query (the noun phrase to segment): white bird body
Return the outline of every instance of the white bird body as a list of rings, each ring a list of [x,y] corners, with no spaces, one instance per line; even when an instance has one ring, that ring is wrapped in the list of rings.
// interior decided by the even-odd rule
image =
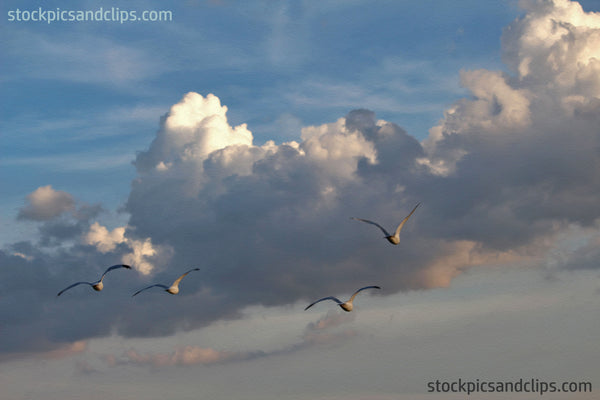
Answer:
[[[96,291],[102,291],[104,287],[103,280],[106,274],[110,271],[114,269],[122,268],[131,269],[129,265],[118,264],[120,265],[114,265],[110,267],[106,270],[98,281],[94,282],[84,282],[86,281],[77,282],[60,291],[56,296],[59,296],[66,291],[72,288],[81,284],[86,284],[92,287]]]
[[[344,302],[333,296],[324,297],[312,303],[304,309],[307,310],[314,305],[322,301],[327,300],[331,300],[336,302],[344,311],[349,312],[353,310],[353,302],[356,296],[359,292],[363,290],[372,288],[377,289],[382,289],[378,286],[373,286],[369,286],[363,287],[359,289],[352,295],[348,301]]]
[[[141,292],[150,288],[155,287],[161,287],[167,292],[174,295],[178,294],[180,290],[179,285],[182,279],[188,274],[193,271],[197,271],[201,269],[195,268],[190,270],[183,274],[173,282],[171,286],[167,286],[162,284],[154,284],[140,290],[135,293],[134,293],[132,297],[135,296]]]
[[[172,286],[165,290],[169,293],[172,294],[178,294],[179,292],[179,287],[177,286]]]
[[[384,237],[392,244],[397,246],[400,242],[400,233],[404,225],[420,204],[419,202],[413,209],[400,223],[396,229],[394,235],[391,234],[384,228],[379,224],[373,221],[368,220],[354,217],[351,218],[353,219],[374,225],[378,227],[386,236]]]
[[[346,302],[338,305],[344,310],[348,312],[352,311],[353,309],[353,303],[351,302]]]
[[[393,235],[395,236],[386,236],[385,239],[386,239],[391,243],[395,245],[399,244],[400,241],[399,236]]]

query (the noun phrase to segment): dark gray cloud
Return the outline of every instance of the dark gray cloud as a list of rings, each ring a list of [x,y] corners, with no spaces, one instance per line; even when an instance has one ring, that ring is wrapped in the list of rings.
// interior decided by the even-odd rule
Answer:
[[[102,304],[102,300],[111,299],[106,294],[114,289],[123,288],[120,281],[121,276],[113,276],[106,278],[106,291],[97,293],[103,297],[88,296],[94,291],[87,287],[80,286],[60,298],[56,297],[57,292],[72,283],[83,280],[88,281],[97,280],[109,261],[101,257],[95,258],[86,248],[71,248],[67,250],[54,249],[53,253],[39,251],[29,243],[19,243],[13,246],[13,251],[0,251],[0,264],[2,268],[0,313],[3,323],[3,340],[0,346],[0,352],[5,353],[49,350],[68,342],[90,337],[97,337],[110,333],[110,326],[119,315],[113,312],[117,304],[113,301]]]
[[[71,240],[79,240],[82,234],[89,230],[90,220],[96,218],[103,210],[100,205],[92,205],[82,204],[78,208],[73,210],[72,214],[68,216],[63,215],[42,223],[38,228],[39,234],[39,245],[47,247],[52,247]]]

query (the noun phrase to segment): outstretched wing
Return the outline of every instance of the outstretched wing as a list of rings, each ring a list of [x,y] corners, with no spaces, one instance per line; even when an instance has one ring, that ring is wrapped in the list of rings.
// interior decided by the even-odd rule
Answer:
[[[201,269],[197,268],[195,268],[188,271],[182,275],[174,281],[172,286],[178,286],[182,279],[188,274],[193,271],[197,271]]]
[[[57,295],[58,296],[59,296],[64,292],[72,288],[81,284],[86,284],[92,286],[94,285],[94,283],[86,282],[77,282],[60,291]]]
[[[160,287],[166,290],[170,288],[169,287],[165,285],[159,284],[156,284],[149,286],[138,291],[131,296],[133,297],[140,293],[141,292],[153,287]]]
[[[382,226],[377,223],[373,221],[368,220],[354,217],[351,217],[351,219],[357,220],[377,226],[386,236],[391,236]]]
[[[337,299],[337,298],[332,296],[328,296],[320,299],[312,303],[305,308],[305,310],[309,309],[309,308],[318,303],[325,300],[331,300],[335,301],[338,305],[344,303]]]
[[[359,289],[352,295],[349,301],[350,302],[352,302],[358,293],[362,291],[362,290],[374,288],[372,289],[382,289],[378,286],[371,285],[373,286],[366,286]]]
[[[125,265],[121,264],[119,265],[114,265],[108,268],[103,274],[101,278],[103,278],[109,271],[120,268],[125,268],[130,269],[132,268],[128,265]]]
[[[396,229],[395,234],[395,236],[399,236],[401,230],[403,226],[414,212],[420,204],[419,202],[413,209],[401,222]]]

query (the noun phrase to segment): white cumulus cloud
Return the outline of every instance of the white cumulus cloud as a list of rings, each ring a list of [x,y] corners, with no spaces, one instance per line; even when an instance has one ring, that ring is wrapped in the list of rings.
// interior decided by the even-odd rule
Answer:
[[[600,120],[600,109],[593,71],[598,50],[596,14],[584,13],[577,4],[565,1],[526,4],[528,13],[510,26],[503,35],[503,53],[513,73],[484,70],[462,71],[461,82],[472,95],[453,104],[422,144],[392,122],[377,120],[371,110],[355,110],[334,122],[303,128],[299,137],[289,143],[256,145],[244,124],[235,128],[227,125],[226,109],[214,95],[187,94],[163,119],[155,140],[135,161],[139,172],[126,206],[131,215],[129,223],[142,236],[152,237],[153,243],[172,246],[176,265],[206,264],[204,285],[231,298],[226,311],[252,304],[284,304],[334,291],[346,291],[365,282],[386,284],[386,294],[412,288],[446,286],[464,270],[484,265],[535,263],[567,224],[592,225],[599,216],[596,205],[600,189],[597,125]],[[393,228],[418,201],[423,203],[407,225],[400,248],[386,248],[377,231],[351,221],[351,216],[373,219]],[[523,60],[530,65],[525,75]]]
[[[136,270],[145,275],[152,273],[155,267],[150,260],[153,257],[158,255],[159,250],[152,245],[151,237],[143,240],[132,239],[125,237],[126,227],[118,227],[110,231],[105,227],[95,221],[90,227],[89,231],[84,235],[83,240],[86,244],[95,246],[97,250],[103,253],[113,252],[119,244],[124,244],[132,251],[122,256],[122,262],[134,266]]]
[[[90,227],[90,229],[84,238],[85,244],[94,245],[101,253],[106,253],[114,250],[118,244],[126,242],[124,235],[125,233],[125,227],[118,227],[111,231],[97,222],[94,222]]]

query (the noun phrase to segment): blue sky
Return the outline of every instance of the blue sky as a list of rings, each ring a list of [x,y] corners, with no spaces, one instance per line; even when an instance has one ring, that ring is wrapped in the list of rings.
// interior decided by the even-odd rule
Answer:
[[[0,334],[0,384],[11,398],[79,398],[83,390],[93,398],[149,399],[175,393],[177,398],[276,399],[403,399],[464,398],[426,392],[429,379],[537,379],[590,381],[599,387],[598,362],[599,251],[600,147],[600,1],[524,1],[480,2],[402,1],[244,2],[191,0],[168,6],[148,1],[127,2],[127,10],[172,10],[172,22],[9,22],[9,11],[38,9],[39,3],[6,1],[1,6],[0,180],[4,189],[0,198]],[[304,307],[316,298],[333,295],[345,298],[360,286],[381,284],[382,293],[360,293],[356,311],[346,314],[333,303],[321,303],[305,313]],[[389,245],[375,227],[348,219],[353,216],[377,220],[391,230],[417,203],[422,203],[403,230],[400,246]],[[80,285],[58,298],[56,293],[73,282],[98,278],[108,265],[130,263],[135,271],[111,271],[101,293]],[[185,278],[178,296],[148,291],[132,299],[133,292],[152,283],[168,283],[195,265],[202,270]],[[48,9],[94,10],[125,6],[102,2],[63,2],[43,5]],[[578,393],[568,399],[593,399],[595,394]],[[540,396],[521,394],[511,398],[532,399]]]
[[[172,10],[176,21],[161,23],[121,24],[115,23],[55,24],[4,22],[1,27],[5,31],[3,80],[4,104],[2,108],[4,161],[3,180],[11,183],[11,202],[2,208],[14,211],[19,202],[32,188],[51,183],[90,201],[99,196],[113,208],[125,197],[134,172],[130,162],[137,151],[144,150],[155,131],[160,117],[184,94],[192,90],[204,95],[214,92],[229,108],[228,116],[233,126],[246,122],[259,143],[270,139],[279,142],[298,137],[300,127],[332,121],[354,108],[375,109],[379,118],[398,122],[419,139],[442,117],[443,109],[463,93],[457,79],[460,68],[501,68],[499,36],[503,27],[520,12],[511,2],[484,6],[476,0],[459,8],[443,3],[381,2],[377,7],[363,2],[328,2],[319,5],[270,2],[256,4],[196,2]],[[130,9],[155,9],[159,4],[133,2]],[[4,9],[28,8],[26,3],[5,4]],[[76,6],[67,2],[59,4],[64,10]],[[93,8],[111,4],[91,3]]]

